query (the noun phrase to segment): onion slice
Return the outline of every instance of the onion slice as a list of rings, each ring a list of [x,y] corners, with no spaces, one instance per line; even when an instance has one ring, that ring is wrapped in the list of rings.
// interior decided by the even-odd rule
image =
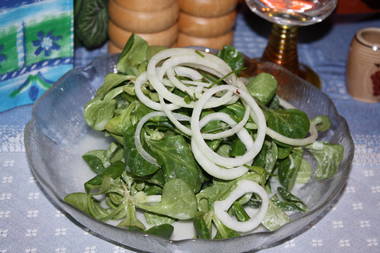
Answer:
[[[250,109],[246,108],[244,116],[242,120],[238,124],[228,116],[228,114],[220,112],[216,113],[212,113],[206,116],[202,119],[200,123],[202,127],[208,123],[208,122],[216,120],[220,120],[225,122],[231,126],[232,128],[221,132],[212,134],[204,133],[202,135],[203,139],[212,140],[229,137],[237,133],[244,128],[244,126],[247,122],[249,118],[249,113]],[[177,119],[177,117],[175,117],[173,112],[169,110],[162,98],[163,97],[159,97],[161,106],[165,114],[174,125],[181,131],[188,136],[192,136],[192,130],[181,123]],[[250,138],[250,137],[245,137],[245,139]]]
[[[137,97],[143,104],[152,109],[157,111],[161,111],[162,109],[160,104],[152,100],[146,96],[145,95],[142,90],[142,85],[144,85],[147,81],[147,75],[145,71],[144,73],[140,74],[136,81],[135,82],[135,92]],[[167,106],[169,110],[174,110],[179,108],[180,107],[173,104],[168,104]]]
[[[141,132],[142,128],[146,122],[150,120],[151,118],[161,116],[165,116],[167,115],[163,112],[157,111],[156,112],[152,112],[145,115],[141,118],[136,127],[136,128],[134,136],[134,144],[135,142],[136,149],[141,156],[147,161],[157,166],[159,166],[159,165],[156,159],[152,156],[144,149],[142,144],[141,141]],[[174,116],[172,117],[176,117],[176,119],[184,121],[189,121],[190,119],[188,116],[176,113],[172,115]]]
[[[244,165],[254,158],[260,151],[264,141],[266,128],[266,123],[264,114],[250,94],[243,90],[230,85],[221,85],[210,89],[203,94],[194,107],[191,122],[192,138],[195,138],[195,142],[209,160],[216,164],[229,168]],[[248,150],[244,155],[232,158],[222,156],[213,151],[206,143],[202,136],[201,131],[200,123],[199,119],[202,111],[202,109],[212,95],[223,90],[231,91],[240,96],[250,109],[250,114],[258,127],[256,139],[252,148]]]
[[[187,108],[191,108],[194,106],[194,102],[186,103],[182,97],[171,92],[163,85],[162,80],[167,70],[174,68],[181,64],[187,64],[203,70],[205,70],[219,77],[223,77],[226,76],[232,72],[231,68],[222,60],[218,57],[211,54],[206,53],[202,56],[198,55],[194,49],[184,48],[177,48],[161,51],[152,57],[148,64],[147,71],[148,79],[153,87],[157,92],[160,95],[166,100],[176,105]],[[233,101],[232,94],[228,92],[219,98],[212,98],[206,106],[206,108],[211,108],[219,106],[229,102],[229,103]],[[236,75],[232,74],[226,77],[226,81],[233,83],[237,79]],[[159,69],[158,66],[162,60],[166,60]],[[183,84],[179,87],[185,88]]]
[[[192,137],[191,145],[194,156],[197,161],[200,165],[207,173],[216,178],[224,180],[232,180],[237,178],[245,174],[248,170],[248,168],[244,166],[235,167],[231,168],[224,168],[208,160],[204,155],[199,147],[195,141]],[[212,120],[221,120],[230,125],[237,125],[236,123],[228,114],[219,112],[220,113],[214,113],[207,115],[202,119],[200,123],[201,127],[202,127]],[[253,140],[251,136],[245,128],[242,128],[237,134],[239,138],[243,143],[246,147],[246,149],[251,149],[254,145]],[[252,160],[248,162],[251,164]]]
[[[297,139],[295,138],[290,138],[283,135],[267,127],[266,134],[269,136],[273,139],[286,144],[294,146],[303,146],[308,145],[316,141],[318,137],[318,132],[316,128],[315,124],[311,123],[310,126],[309,131],[310,135],[308,137],[304,138]],[[278,97],[279,99],[280,105],[286,109],[295,109],[297,108],[290,103],[280,97]]]
[[[239,232],[248,232],[256,228],[263,220],[268,209],[269,203],[269,199],[268,195],[263,187],[253,181],[247,180],[242,180],[237,183],[237,186],[230,194],[225,200],[219,201],[214,201],[214,211],[216,216],[223,224],[229,228]],[[247,193],[254,193],[258,195],[261,199],[261,205],[259,210],[257,214],[246,222],[240,222],[230,216],[227,212],[228,210],[235,201]]]
[[[310,134],[308,137],[299,139],[294,138],[290,138],[283,135],[269,128],[266,129],[266,134],[272,138],[273,139],[286,144],[294,146],[303,146],[308,145],[316,141],[318,137],[318,132],[314,124],[311,123],[310,126],[309,130]]]
[[[224,180],[232,180],[244,175],[244,174],[248,172],[248,168],[244,166],[240,166],[231,168],[225,168],[221,167],[210,161],[206,158],[197,144],[193,138],[191,142],[192,151],[196,160],[203,169],[204,170],[210,175],[216,178]]]

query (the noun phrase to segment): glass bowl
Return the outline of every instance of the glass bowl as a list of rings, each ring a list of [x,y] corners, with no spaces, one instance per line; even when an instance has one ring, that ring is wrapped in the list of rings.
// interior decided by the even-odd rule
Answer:
[[[291,216],[292,221],[275,232],[261,232],[227,240],[213,241],[194,239],[172,241],[134,231],[127,231],[117,227],[94,220],[63,202],[63,198],[69,193],[83,191],[83,183],[94,176],[81,157],[87,150],[105,148],[106,142],[103,135],[95,132],[86,125],[83,116],[83,106],[94,95],[96,90],[102,83],[104,76],[108,73],[113,71],[117,56],[105,56],[96,59],[88,66],[72,70],[64,76],[35,103],[32,114],[32,118],[25,128],[25,141],[27,157],[33,174],[44,193],[63,213],[81,227],[101,238],[129,249],[150,252],[216,252],[220,253],[256,251],[280,244],[302,233],[320,220],[333,206],[341,195],[348,179],[354,152],[354,145],[345,119],[338,114],[332,101],[321,91],[279,66],[269,63],[259,63],[247,60],[249,73],[268,72],[276,76],[280,83],[279,94],[297,107],[307,112],[311,118],[317,115],[324,114],[329,116],[332,122],[332,128],[320,136],[321,140],[342,144],[344,148],[344,159],[336,175],[329,180],[319,181],[312,180],[295,193],[308,204],[310,211],[301,215]]]

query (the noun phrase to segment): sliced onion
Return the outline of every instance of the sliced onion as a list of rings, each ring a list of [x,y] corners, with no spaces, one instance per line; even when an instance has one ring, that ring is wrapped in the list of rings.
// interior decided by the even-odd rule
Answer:
[[[248,180],[242,180],[237,183],[237,187],[235,188],[225,200],[219,201],[214,201],[214,211],[216,216],[224,225],[233,230],[240,232],[248,232],[256,228],[263,220],[268,209],[269,203],[269,198],[264,188],[255,182]],[[235,201],[247,193],[254,193],[258,195],[261,199],[261,205],[259,210],[255,217],[251,217],[248,221],[240,222],[230,216],[227,212],[231,206]]]
[[[205,116],[200,123],[201,127],[202,127],[210,121],[219,120],[226,122],[228,124],[230,124],[231,128],[227,130],[217,133],[209,134],[204,132],[202,135],[203,139],[212,140],[229,137],[237,133],[244,128],[244,126],[247,122],[249,118],[249,108],[247,108],[243,118],[238,124],[230,118],[228,114],[220,112],[218,113],[212,113]],[[177,119],[172,111],[170,111],[161,97],[159,97],[161,107],[165,113],[165,114],[174,125],[181,131],[185,134],[191,136],[192,134],[192,130],[181,123]],[[249,135],[244,138],[245,140],[251,136]],[[244,140],[241,141],[244,143]],[[249,148],[251,147],[247,147],[247,149]]]
[[[135,133],[134,136],[134,141],[136,148],[136,149],[141,156],[147,161],[157,166],[159,166],[156,159],[152,156],[144,149],[140,139],[141,137],[141,132],[142,128],[146,122],[150,120],[151,118],[161,116],[165,116],[167,115],[163,112],[158,111],[156,112],[152,112],[145,115],[141,118],[136,127]],[[188,116],[176,113],[172,116],[175,117],[179,120],[184,120],[189,121],[190,119]]]
[[[299,139],[291,138],[285,136],[269,128],[266,129],[266,133],[273,139],[286,144],[294,146],[304,146],[312,143],[316,141],[318,137],[318,132],[314,124],[310,124],[310,128],[309,130],[310,134],[308,137]]]
[[[196,81],[184,80],[183,83],[199,87],[206,88],[210,86],[211,84],[212,86],[212,83],[206,82]]]
[[[219,133],[211,134],[203,133],[202,136],[203,138],[208,140],[212,140],[230,137],[238,132],[242,129],[243,129],[249,118],[249,108],[247,107],[245,111],[243,119],[238,123],[238,124],[229,117],[228,114],[220,112],[206,115],[200,122],[201,127],[208,123],[204,123],[216,120],[221,120],[229,124],[233,127],[229,129]]]
[[[184,92],[185,92],[191,96],[195,95],[194,94],[194,87],[190,87],[186,86],[183,82],[177,79],[176,74],[173,68],[169,68],[166,73],[169,80],[173,83],[175,87]]]
[[[159,166],[156,159],[149,154],[143,147],[143,146],[141,142],[141,131],[144,124],[150,119],[154,117],[161,116],[165,116],[165,113],[161,112],[152,112],[143,116],[137,124],[134,136],[134,141],[136,148],[136,149],[141,156],[147,161],[152,164]]]
[[[240,166],[231,168],[224,168],[217,165],[209,160],[203,155],[202,151],[196,143],[194,138],[192,138],[191,143],[192,151],[194,155],[195,158],[201,167],[210,175],[216,178],[224,180],[232,180],[237,178],[243,175],[248,172],[248,168],[244,166]]]
[[[199,147],[195,141],[192,137],[191,145],[193,154],[195,158],[201,166],[207,173],[216,178],[224,180],[232,180],[237,178],[243,175],[248,171],[247,167],[243,166],[236,167],[230,168],[224,168],[208,160],[204,155]],[[231,119],[229,115],[225,113],[213,113],[208,115],[207,115],[202,119],[200,123],[202,127],[211,121],[216,120],[221,120],[225,122],[231,126],[237,125],[235,121]],[[254,144],[251,136],[245,128],[242,128],[237,134],[239,138],[248,149],[252,148]],[[252,160],[248,162],[251,164]]]
[[[199,99],[194,107],[193,112],[191,119],[192,138],[195,138],[195,142],[199,147],[208,159],[216,164],[229,168],[240,166],[244,165],[255,157],[261,149],[265,137],[266,123],[264,115],[262,111],[257,104],[250,94],[240,89],[230,85],[222,85],[220,86],[214,87],[205,92],[200,99]],[[248,150],[244,155],[233,158],[224,157],[220,155],[215,152],[207,145],[202,137],[199,118],[202,111],[202,109],[210,97],[217,92],[223,91],[224,90],[228,90],[234,92],[250,107],[250,112],[251,116],[258,126],[257,135],[256,139],[252,148]]]
[[[163,110],[165,114],[174,125],[182,132],[187,135],[191,136],[191,130],[187,127],[179,122],[174,115],[172,111],[169,110],[164,101],[162,97],[160,95],[159,100],[160,98],[160,103],[161,107]]]
[[[199,72],[192,68],[181,66],[176,66],[175,69],[174,68],[176,74],[180,76],[186,77],[192,80],[201,80],[203,78],[201,74]]]
[[[185,57],[185,59],[181,58],[184,62],[206,68],[211,68],[208,66],[214,66],[211,69],[216,68],[218,72],[221,69],[223,73],[219,73],[219,77],[224,76],[231,72],[229,67],[224,61],[217,57],[209,54],[205,53],[204,57],[200,56],[196,54],[194,49],[183,48],[181,49],[176,48],[162,51],[153,56],[149,62],[147,70],[148,75],[148,79],[155,90],[166,100],[176,105],[181,106],[187,108],[192,108],[194,102],[187,104],[183,98],[170,92],[162,83],[161,79],[163,78],[164,73],[166,73],[166,69],[174,67],[180,63],[172,63],[175,61],[179,61],[178,57]],[[227,93],[221,98],[216,98],[215,104],[211,104],[215,101],[211,101],[205,108],[210,108],[218,106],[225,104],[227,99],[230,103],[232,95]],[[162,60],[169,58],[171,59],[166,60],[158,71],[157,66]],[[232,75],[225,79],[231,80],[236,79],[236,75]],[[179,56],[174,60],[174,56]]]
[[[135,83],[135,92],[138,99],[145,105],[150,108],[154,110],[161,111],[162,109],[160,104],[152,100],[146,96],[145,95],[142,90],[142,85],[146,83],[147,81],[147,75],[145,71],[144,73],[140,74]],[[180,107],[172,104],[167,105],[167,106],[169,110],[174,110],[179,108]]]
[[[220,66],[214,62],[209,59],[209,57],[201,57],[195,53],[192,55],[174,56],[164,62],[158,74],[159,81],[163,78],[166,72],[169,78],[173,82],[176,87],[192,96],[194,91],[188,89],[185,85],[173,76],[173,71],[170,70],[177,65],[190,63],[194,66],[206,66],[214,70],[220,68]],[[219,98],[213,98],[206,104],[205,108],[212,108],[220,106],[225,104],[230,101],[233,94],[230,92],[228,92]],[[178,104],[178,96],[172,93],[168,93],[162,89],[163,94],[161,94],[165,99],[173,103],[184,107],[192,108],[195,102],[187,103],[182,100],[182,104]],[[229,74],[228,69],[226,71],[213,73],[215,75],[221,78]],[[183,104],[184,102],[187,105],[185,106]],[[159,94],[161,92],[157,90]]]
[[[315,125],[311,123],[309,131],[310,135],[308,137],[304,138],[297,139],[295,138],[290,138],[283,135],[269,128],[267,128],[266,133],[273,139],[286,144],[294,146],[303,146],[308,145],[316,141],[318,137],[318,132]],[[279,97],[280,105],[286,109],[294,109],[297,108],[285,100]]]

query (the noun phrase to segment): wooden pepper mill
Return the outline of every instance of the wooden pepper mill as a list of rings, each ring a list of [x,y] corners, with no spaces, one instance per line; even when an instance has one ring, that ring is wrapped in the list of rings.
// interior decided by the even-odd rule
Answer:
[[[109,37],[108,48],[109,53],[117,53],[121,52],[125,44],[132,33],[139,35],[151,45],[157,45],[170,47],[174,45],[177,39],[178,33],[178,26],[177,22],[179,11],[177,0],[109,0],[108,9],[110,17],[108,27],[108,33]]]
[[[178,0],[180,11],[178,23],[179,29],[177,44],[178,47],[195,46],[202,46],[211,48],[220,49],[224,46],[232,43],[233,37],[233,28],[236,18],[236,7],[238,0]]]

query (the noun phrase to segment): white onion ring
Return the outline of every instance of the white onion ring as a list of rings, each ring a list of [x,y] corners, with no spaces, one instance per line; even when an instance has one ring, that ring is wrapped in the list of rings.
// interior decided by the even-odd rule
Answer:
[[[265,137],[266,123],[264,115],[262,111],[257,104],[250,94],[240,89],[230,85],[223,85],[214,87],[205,92],[200,99],[199,99],[194,107],[191,122],[192,138],[195,138],[195,142],[199,148],[201,148],[205,155],[208,159],[216,164],[229,168],[244,165],[255,157],[261,149]],[[199,120],[201,112],[203,107],[206,103],[209,98],[215,93],[225,90],[228,90],[234,92],[240,96],[243,101],[247,103],[251,110],[250,112],[251,116],[258,126],[257,135],[253,148],[247,151],[244,155],[233,158],[229,158],[221,156],[208,147],[201,135]]]
[[[143,104],[152,109],[157,111],[161,111],[162,109],[160,104],[152,100],[146,96],[145,95],[142,91],[142,86],[147,80],[147,75],[145,71],[144,73],[140,74],[138,78],[136,79],[135,84],[135,92],[137,97]],[[168,110],[174,110],[179,108],[179,107],[173,104],[170,104],[166,106],[170,109]]]
[[[192,87],[187,87],[186,85],[176,78],[176,74],[173,68],[169,68],[166,73],[169,80],[173,83],[175,87],[184,92],[185,92],[191,96],[195,95],[194,94],[194,88]]]
[[[197,71],[191,68],[182,66],[178,66],[174,69],[177,75],[182,76],[189,78],[193,80],[201,80],[203,78],[201,74]]]
[[[174,56],[165,61],[159,71],[158,76],[159,80],[162,80],[165,73],[167,73],[168,77],[174,84],[178,88],[183,91],[187,91],[189,95],[193,96],[193,91],[191,91],[183,84],[177,79],[173,76],[172,68],[180,64],[185,64],[190,63],[196,67],[201,66],[206,66],[212,69],[218,69],[219,66],[205,56],[206,57],[201,57],[195,53],[192,55]],[[225,104],[232,99],[233,93],[230,92],[225,94],[219,98],[213,98],[206,104],[205,108],[212,108],[220,106]],[[165,99],[175,104],[177,104],[177,100],[179,96],[175,95],[172,93],[167,93],[163,89],[162,90],[166,94],[162,94]],[[225,76],[231,72],[217,72],[213,74],[221,78]],[[194,102],[192,102],[183,107],[193,108]],[[187,103],[183,101],[183,97],[182,99],[182,103]],[[178,105],[183,106],[182,104],[178,104]]]
[[[213,134],[203,133],[202,136],[204,139],[211,140],[225,138],[229,137],[237,133],[244,128],[244,126],[247,122],[249,118],[249,108],[246,108],[243,119],[237,124],[236,123],[236,122],[229,117],[228,114],[220,112],[208,114],[200,121],[201,128],[202,127],[206,124],[208,124],[204,122],[208,122],[216,120],[221,120],[229,124],[233,127],[229,129],[222,132],[217,133]]]
[[[237,183],[237,187],[233,190],[225,200],[219,201],[214,201],[214,211],[217,218],[226,226],[236,231],[241,232],[248,232],[256,228],[263,220],[268,209],[269,203],[269,199],[268,195],[263,187],[253,181],[247,180],[242,180]],[[261,205],[259,210],[257,214],[249,220],[244,222],[240,222],[230,216],[227,212],[231,206],[237,199],[246,194],[247,193],[254,193],[258,195],[261,199]]]
[[[248,170],[248,168],[244,166],[235,167],[226,169],[226,168],[221,167],[210,161],[205,157],[201,150],[197,145],[194,138],[192,138],[191,143],[192,151],[196,159],[203,169],[209,174],[219,179],[226,180],[232,180],[237,178],[245,174]],[[216,119],[221,120],[232,126],[237,123],[232,119],[231,119],[229,115],[225,113],[214,113],[205,116],[200,122],[201,128],[209,122]],[[243,143],[246,147],[248,149],[252,148],[254,144],[251,136],[245,128],[242,128],[237,134],[239,138]],[[250,164],[252,163],[252,159],[249,163]]]
[[[273,139],[286,144],[294,146],[303,146],[308,145],[316,141],[318,137],[318,132],[315,125],[311,123],[310,126],[309,131],[310,135],[308,137],[304,138],[296,139],[298,138],[290,138],[283,135],[273,130],[268,127],[265,133]],[[296,107],[280,97],[278,97],[281,106],[286,109],[296,109]]]
[[[164,101],[162,97],[160,96],[159,95],[160,103],[161,107],[165,114],[174,125],[182,132],[187,135],[191,136],[191,130],[184,125],[179,122],[174,116],[172,111],[169,110]]]
[[[206,88],[208,88],[211,84],[212,86],[212,83],[206,82],[196,81],[184,80],[183,83],[199,87]]]
[[[134,141],[136,148],[136,149],[141,156],[147,161],[157,166],[159,166],[156,159],[152,156],[144,149],[140,139],[141,137],[141,131],[144,124],[152,118],[155,117],[161,116],[165,116],[167,115],[163,112],[158,111],[154,112],[151,112],[143,116],[137,124],[134,136]],[[172,115],[175,117],[179,120],[184,120],[188,121],[191,119],[187,115],[177,114]]]
[[[142,117],[136,127],[134,138],[136,149],[141,156],[147,161],[157,166],[159,166],[155,158],[150,155],[143,147],[141,140],[141,131],[144,124],[150,119],[154,117],[163,116],[168,116],[163,112],[158,111],[156,112],[152,112],[147,114]],[[232,126],[238,124],[227,115],[229,114],[221,113],[214,113],[205,116],[200,123],[202,127],[211,121],[216,120],[221,120]],[[237,134],[240,139],[247,148],[248,149],[253,146],[253,141],[247,130],[245,128],[241,128]],[[171,117],[173,117],[177,120],[184,121],[190,121],[190,117],[182,114],[175,113],[171,113]],[[227,178],[233,179],[239,176],[233,176],[233,169],[227,169],[229,174],[224,177],[219,175],[218,178],[227,180]],[[244,171],[245,171],[242,175],[248,170],[245,167]],[[211,169],[215,170],[214,165]],[[211,175],[216,173],[210,172]],[[213,138],[212,134],[209,135]],[[220,168],[224,170],[226,169]]]
[[[221,132],[212,134],[206,133],[202,133],[202,137],[208,140],[212,140],[229,137],[237,133],[244,128],[244,126],[247,122],[249,118],[249,113],[250,109],[248,107],[245,111],[243,119],[237,124],[225,113],[220,112],[218,113],[212,113],[206,116],[202,119],[200,123],[202,128],[202,122],[209,122],[215,120],[221,120],[229,124],[230,124],[231,128]],[[172,111],[170,111],[161,97],[159,97],[161,107],[171,122],[181,131],[185,134],[191,136],[192,134],[192,130],[179,122]]]
[[[153,56],[149,62],[147,70],[148,75],[148,79],[155,90],[166,100],[176,105],[181,106],[187,108],[192,108],[194,103],[193,102],[188,104],[185,102],[183,98],[170,92],[161,82],[161,80],[167,68],[176,67],[172,60],[173,56],[184,57],[184,53],[187,58],[185,59],[181,58],[181,60],[190,63],[190,64],[200,66],[201,69],[207,68],[210,69],[209,65],[217,69],[222,69],[223,73],[219,74],[220,77],[226,75],[231,72],[229,66],[222,60],[218,57],[210,54],[205,53],[203,57],[197,54],[194,49],[182,48],[180,49],[176,48],[162,51]],[[226,99],[233,95],[228,93],[221,98],[217,98],[214,105],[212,100],[205,108],[210,108],[214,107],[219,106],[227,102],[223,100],[229,100],[230,103],[232,98]],[[168,57],[172,57],[164,62],[162,66],[158,71],[156,67],[160,62]],[[236,79],[236,76],[234,74],[227,78],[230,79]],[[179,60],[177,57],[177,61]]]
[[[203,169],[204,170],[210,175],[216,178],[224,180],[232,180],[237,178],[243,175],[248,172],[248,168],[244,166],[240,166],[231,168],[224,168],[217,165],[206,158],[203,154],[201,150],[198,146],[194,138],[192,138],[191,143],[192,151],[196,160]]]
[[[295,138],[290,138],[283,135],[269,128],[266,129],[266,134],[272,138],[273,139],[286,144],[294,146],[303,146],[308,145],[316,141],[318,137],[318,132],[314,124],[310,123],[310,128],[309,130],[310,134],[308,137],[304,138],[297,139]]]

